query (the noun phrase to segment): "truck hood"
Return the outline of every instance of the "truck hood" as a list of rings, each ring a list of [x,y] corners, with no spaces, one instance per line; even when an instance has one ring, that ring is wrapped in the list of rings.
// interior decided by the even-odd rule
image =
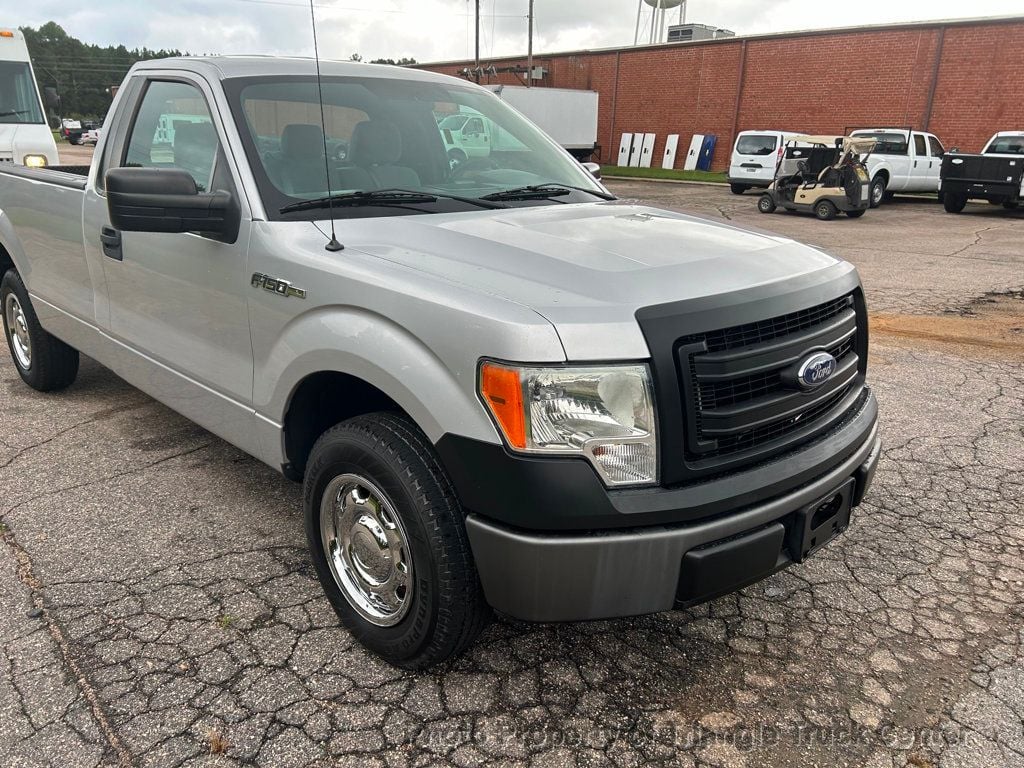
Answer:
[[[475,213],[394,217],[385,228],[365,226],[369,219],[345,221],[345,246],[527,306],[547,318],[557,329],[570,359],[594,358],[599,348],[584,340],[614,333],[646,357],[646,350],[634,316],[641,307],[733,292],[833,267],[840,262],[825,253],[783,237],[741,229],[728,224],[642,206],[600,203],[575,205],[551,205]]]

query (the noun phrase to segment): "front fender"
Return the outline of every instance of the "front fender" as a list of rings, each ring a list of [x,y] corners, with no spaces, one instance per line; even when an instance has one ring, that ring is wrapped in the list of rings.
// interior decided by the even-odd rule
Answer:
[[[9,217],[5,211],[0,210],[0,245],[10,258],[26,285],[30,286],[30,263],[20,238],[17,234]]]
[[[434,443],[447,431],[492,443],[501,442],[494,427],[476,396],[475,365],[472,372],[456,373],[417,337],[387,317],[356,307],[326,306],[298,317],[287,326],[263,360],[257,360],[254,394],[254,404],[258,413],[282,425],[292,395],[300,383],[309,375],[325,371],[341,372],[358,378],[375,387],[399,404]]]

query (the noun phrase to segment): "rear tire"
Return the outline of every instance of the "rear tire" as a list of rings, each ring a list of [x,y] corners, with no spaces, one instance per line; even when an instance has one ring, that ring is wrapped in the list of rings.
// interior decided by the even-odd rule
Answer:
[[[766,193],[761,195],[758,201],[758,209],[760,213],[767,214],[773,213],[776,209],[776,204],[772,195]]]
[[[850,210],[845,213],[850,218],[854,218],[854,219],[862,217],[866,213],[866,209],[861,209],[857,210]]]
[[[815,204],[814,211],[815,215],[819,220],[826,221],[832,220],[836,218],[838,210],[834,203],[828,200],[822,200]]]
[[[306,472],[304,492],[304,516],[311,557],[324,591],[342,622],[365,647],[392,664],[408,669],[422,669],[461,654],[476,638],[491,618],[472,557],[460,503],[430,441],[405,415],[382,412],[355,417],[326,431],[313,446]]]
[[[16,269],[9,269],[0,282],[0,304],[2,308],[4,329],[11,355],[19,374],[24,382],[37,391],[45,392],[61,390],[74,383],[79,367],[79,352],[50,334],[41,327],[26,288]]]
[[[870,208],[876,208],[882,203],[886,196],[886,192],[887,182],[885,178],[881,176],[876,176],[871,183],[869,194]]]
[[[741,195],[751,187],[747,185],[736,183],[731,183],[730,188],[731,192],[736,195]]]
[[[943,205],[946,212],[953,213],[958,213],[962,212],[966,205],[967,199],[965,195],[959,194],[955,194],[947,192],[944,196],[943,201]]]

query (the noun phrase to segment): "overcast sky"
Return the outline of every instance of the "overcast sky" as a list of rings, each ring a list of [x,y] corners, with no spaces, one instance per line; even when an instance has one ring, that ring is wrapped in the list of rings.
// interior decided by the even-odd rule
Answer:
[[[308,55],[312,53],[308,5],[299,0],[17,0],[0,0],[0,26],[37,26],[49,20],[57,21],[71,34],[89,43],[183,49],[196,53],[251,53]],[[472,56],[472,13],[475,0],[316,0],[321,56],[344,59],[357,52],[366,58],[411,56],[423,62]],[[853,3],[812,0],[689,0],[687,20],[731,29],[740,34],[944,18],[1021,14],[1024,10],[1022,0],[972,0],[966,3],[949,0],[863,0]],[[637,0],[536,0],[535,52],[632,44],[637,16]],[[526,52],[526,0],[482,0],[481,47],[483,58]]]

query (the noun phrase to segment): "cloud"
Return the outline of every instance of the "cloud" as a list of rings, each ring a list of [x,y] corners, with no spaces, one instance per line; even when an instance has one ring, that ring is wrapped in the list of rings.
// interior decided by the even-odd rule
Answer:
[[[312,55],[309,9],[299,0],[99,0],[78,4],[60,0],[0,0],[0,18],[4,23],[37,26],[53,19],[85,42],[188,50],[194,53]],[[330,58],[347,58],[356,51],[365,58],[410,56],[422,61],[472,57],[472,15],[474,0],[316,0],[321,54]],[[855,5],[802,0],[688,0],[687,20],[729,28],[740,34],[964,16],[964,5],[952,0],[861,0]],[[536,0],[535,52],[632,44],[638,7],[635,0]],[[525,53],[527,0],[482,0],[481,58]],[[967,12],[972,16],[1020,14],[1020,0],[973,0]]]

